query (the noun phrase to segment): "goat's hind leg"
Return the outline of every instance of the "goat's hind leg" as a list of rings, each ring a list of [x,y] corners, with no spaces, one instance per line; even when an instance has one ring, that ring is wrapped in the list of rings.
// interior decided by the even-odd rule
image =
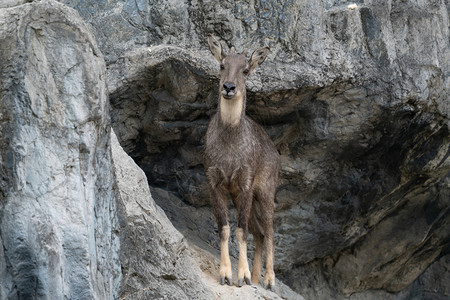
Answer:
[[[252,234],[256,244],[255,251],[255,256],[253,261],[252,276],[252,282],[256,284],[260,283],[261,279],[261,274],[262,268],[264,261],[264,230],[261,223],[261,205],[256,196],[258,194],[255,194],[255,198],[253,200],[252,209],[250,215],[250,219],[248,224],[248,228]]]
[[[253,194],[251,190],[248,191],[240,193],[238,202],[239,204],[236,236],[238,241],[239,249],[238,274],[238,286],[240,287],[245,283],[252,286],[251,275],[248,264],[247,251],[247,246],[248,226],[252,201]]]
[[[251,279],[254,284],[260,283],[263,263],[264,249],[264,231],[260,221],[261,209],[259,203],[255,198],[252,206],[252,210],[249,222],[249,229],[253,236],[256,244],[253,265],[251,273]]]
[[[263,283],[265,288],[275,291],[275,274],[273,269],[274,265],[274,255],[273,238],[274,234],[273,225],[274,207],[275,209],[274,201],[275,189],[275,185],[272,186],[268,184],[265,189],[262,189],[257,192],[257,196],[260,202],[263,209],[261,209],[261,223],[264,232],[263,247],[265,251],[266,255],[266,265],[264,279]]]
[[[273,291],[275,290],[275,274],[273,269],[274,259],[273,236],[273,221],[266,224],[265,228],[264,243],[264,248],[266,251],[266,267],[264,279],[264,287]]]
[[[264,237],[262,234],[258,233],[254,233],[252,232],[256,244],[254,256],[254,260],[252,269],[251,274],[251,281],[256,284],[260,282],[261,278],[261,274],[263,262],[264,245],[263,240],[264,242]]]

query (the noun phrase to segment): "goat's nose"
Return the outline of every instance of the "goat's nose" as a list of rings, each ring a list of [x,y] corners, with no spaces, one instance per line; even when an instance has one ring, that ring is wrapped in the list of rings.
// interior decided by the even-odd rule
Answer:
[[[228,92],[234,92],[234,91],[236,87],[234,83],[229,82],[225,82],[223,85],[223,89]]]

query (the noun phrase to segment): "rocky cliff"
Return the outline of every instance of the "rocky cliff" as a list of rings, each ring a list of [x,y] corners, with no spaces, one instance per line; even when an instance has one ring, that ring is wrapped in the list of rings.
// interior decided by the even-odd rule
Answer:
[[[0,299],[197,299],[212,299],[211,291],[200,280],[200,270],[196,265],[184,238],[173,226],[151,197],[145,175],[123,151],[111,129],[106,81],[105,62],[93,36],[75,11],[55,1],[42,1],[0,10],[0,68],[1,72],[0,103]]]
[[[0,68],[1,72],[0,105],[0,289],[0,299],[69,298],[77,299],[110,298],[117,296],[117,286],[120,280],[119,237],[113,232],[118,226],[109,143],[110,122],[106,88],[105,63],[93,37],[79,17],[55,2],[0,9]]]
[[[407,1],[302,1],[106,1],[63,0],[78,11],[100,46],[72,12],[55,13],[56,2],[41,1],[1,10],[1,120],[1,192],[1,273],[3,278],[0,293],[11,295],[22,289],[45,294],[54,279],[69,293],[74,288],[67,270],[81,274],[80,279],[90,283],[85,291],[90,295],[127,295],[132,298],[168,295],[172,284],[182,288],[179,297],[208,297],[214,292],[195,270],[186,274],[175,265],[192,265],[188,254],[180,262],[175,254],[186,246],[180,234],[164,234],[171,226],[148,199],[140,174],[134,183],[117,184],[125,169],[116,165],[109,151],[109,116],[123,148],[146,173],[154,197],[180,232],[202,253],[215,253],[218,246],[215,222],[210,211],[201,159],[202,141],[209,117],[215,112],[217,100],[217,66],[206,48],[206,33],[211,33],[240,50],[269,45],[272,53],[258,71],[249,78],[247,113],[264,126],[282,155],[275,221],[275,264],[277,277],[308,299],[445,298],[449,296],[450,186],[450,155],[449,145],[450,107],[449,5],[443,0]],[[296,294],[279,292],[282,298],[296,298]],[[199,263],[203,270],[210,268],[206,260]],[[72,243],[70,232],[81,232]],[[167,251],[167,260],[154,254]],[[106,82],[111,106],[107,106]],[[135,257],[146,256],[144,264]],[[100,50],[106,61],[106,74]],[[63,210],[68,216],[59,220]],[[32,288],[24,282],[36,282]],[[72,222],[84,228],[71,227]]]

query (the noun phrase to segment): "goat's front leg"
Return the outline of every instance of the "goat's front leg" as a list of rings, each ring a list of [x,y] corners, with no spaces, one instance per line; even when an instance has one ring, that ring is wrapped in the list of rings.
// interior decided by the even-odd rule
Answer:
[[[227,280],[228,285],[232,286],[232,274],[231,263],[229,255],[229,246],[228,248],[230,232],[230,227],[228,224],[224,226],[222,226],[220,237],[221,258],[220,269],[220,285],[224,285]]]
[[[251,278],[251,274],[249,268],[247,256],[247,247],[248,225],[253,197],[253,193],[249,191],[244,193],[242,193],[239,197],[238,219],[236,232],[236,236],[238,241],[239,249],[238,274],[238,286],[241,287],[245,281],[246,284],[251,285],[252,283]]]
[[[226,199],[223,190],[219,189],[211,189],[210,195],[210,199],[214,214],[217,222],[220,241],[221,258],[220,267],[220,281],[221,285],[224,285],[226,281],[231,287],[232,283],[232,274],[231,261],[229,255],[229,246],[228,248],[230,232],[230,227],[228,223],[228,215],[227,217],[228,209],[226,203]]]
[[[238,242],[239,246],[239,250],[238,273],[238,285],[239,287],[243,286],[244,281],[245,279],[246,284],[251,285],[252,285],[251,276],[251,274],[249,268],[247,256],[247,235],[244,230],[243,228],[237,228],[236,231],[236,235]]]

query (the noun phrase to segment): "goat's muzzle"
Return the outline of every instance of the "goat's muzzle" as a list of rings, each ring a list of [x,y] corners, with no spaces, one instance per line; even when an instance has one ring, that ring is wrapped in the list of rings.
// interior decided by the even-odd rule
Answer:
[[[236,92],[236,85],[233,83],[229,82],[225,82],[222,87],[222,94],[225,99],[231,99],[235,96]]]

